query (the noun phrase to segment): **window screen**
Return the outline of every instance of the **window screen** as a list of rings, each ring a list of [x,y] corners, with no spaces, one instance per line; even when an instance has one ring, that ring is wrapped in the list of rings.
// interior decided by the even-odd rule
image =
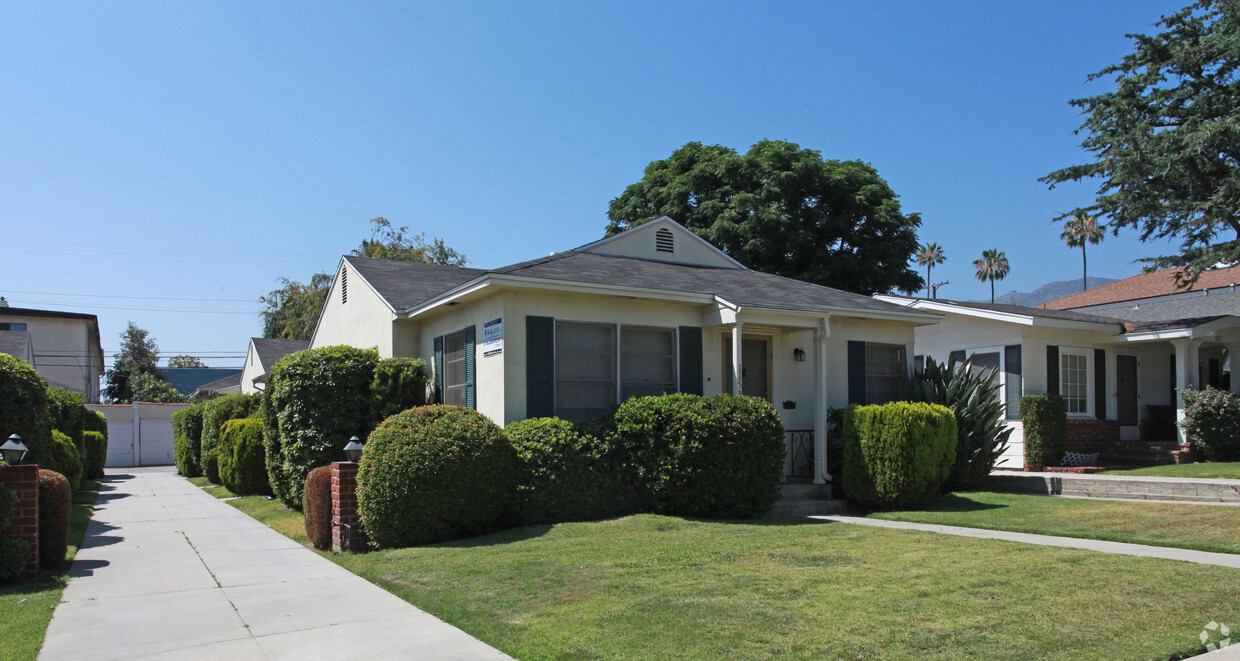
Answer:
[[[671,393],[676,391],[676,352],[674,331],[670,329],[631,327],[621,328],[621,401],[636,397]]]
[[[872,343],[866,343],[866,351],[867,403],[872,404],[880,404],[904,399],[907,380],[907,369],[905,363],[905,347],[901,345],[892,345]]]
[[[1087,356],[1080,354],[1062,352],[1060,376],[1061,382],[1061,394],[1065,399],[1068,414],[1083,414],[1088,413],[1088,363]]]
[[[444,370],[444,403],[448,405],[467,406],[466,389],[465,336],[464,331],[444,336],[444,352],[443,356]]]
[[[607,414],[616,402],[616,327],[611,324],[596,324],[565,322],[557,322],[555,339],[556,415],[569,420],[589,419]]]

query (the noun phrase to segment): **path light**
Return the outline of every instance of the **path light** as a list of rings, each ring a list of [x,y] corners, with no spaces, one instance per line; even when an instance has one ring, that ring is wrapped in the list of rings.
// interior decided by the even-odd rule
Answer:
[[[9,437],[7,441],[0,446],[0,455],[8,465],[18,465],[22,461],[28,450],[27,446],[23,443],[19,435],[15,433]]]
[[[356,463],[360,460],[362,453],[363,445],[357,436],[353,436],[343,449],[348,461]]]

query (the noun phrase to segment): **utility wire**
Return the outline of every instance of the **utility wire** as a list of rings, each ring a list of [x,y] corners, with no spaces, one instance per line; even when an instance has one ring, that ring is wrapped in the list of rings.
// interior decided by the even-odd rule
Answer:
[[[191,301],[198,302],[239,302],[252,303],[257,302],[257,299],[195,298],[163,297],[86,294],[51,292],[20,291],[16,290],[6,290],[5,293],[77,297],[94,298],[109,298],[155,300]]]

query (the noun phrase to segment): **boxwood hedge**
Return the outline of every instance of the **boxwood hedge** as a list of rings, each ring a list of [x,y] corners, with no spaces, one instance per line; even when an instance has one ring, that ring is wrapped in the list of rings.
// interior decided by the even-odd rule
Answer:
[[[217,450],[218,468],[222,483],[230,491],[239,495],[265,495],[270,494],[263,441],[263,420],[256,418],[227,420],[220,429],[220,440]]]
[[[223,396],[207,401],[202,411],[202,425],[201,448],[199,460],[202,473],[213,483],[222,484],[219,473],[217,455],[221,428],[225,422],[235,419],[241,419],[249,417],[257,412],[260,401],[259,395],[238,393]],[[192,422],[187,419],[187,427]]]
[[[86,455],[83,459],[84,468],[82,476],[86,479],[99,479],[103,477],[107,454],[107,439],[102,433],[95,431],[84,431],[84,443]]]
[[[71,441],[69,437],[58,430],[53,430],[50,455],[46,464],[48,468],[64,476],[70,484],[71,493],[76,493],[80,486],[84,468],[77,446]]]
[[[953,411],[941,405],[909,402],[893,402],[882,405],[847,407],[844,416],[845,449],[843,478],[845,498],[866,507],[883,508],[907,506],[936,495],[948,477],[954,462],[957,439],[957,424]]]
[[[174,458],[180,474],[185,477],[196,477],[202,475],[202,468],[200,462],[204,412],[206,401],[173,412],[171,420],[174,440]]]
[[[1058,394],[1025,395],[1019,402],[1019,412],[1023,423],[1025,462],[1026,466],[1036,469],[1047,466],[1059,466],[1062,462],[1066,447],[1067,410],[1065,400]]]
[[[49,414],[52,428],[62,432],[81,450],[83,446],[83,435],[86,416],[88,412],[84,404],[84,398],[82,394],[59,388],[48,387]]]
[[[39,532],[38,549],[41,569],[54,570],[61,566],[67,553],[70,518],[71,496],[70,485],[65,476],[55,471],[40,469],[38,489],[39,508],[38,512]]]
[[[331,520],[332,516],[331,479],[331,465],[315,467],[307,475],[304,486],[302,507],[305,526],[308,537],[314,547],[320,550],[330,549],[332,541]]]
[[[520,525],[590,520],[615,516],[630,511],[632,499],[617,471],[613,452],[606,436],[584,433],[579,426],[558,418],[534,418],[509,424],[504,430],[517,456],[517,486],[513,505],[514,523]]]

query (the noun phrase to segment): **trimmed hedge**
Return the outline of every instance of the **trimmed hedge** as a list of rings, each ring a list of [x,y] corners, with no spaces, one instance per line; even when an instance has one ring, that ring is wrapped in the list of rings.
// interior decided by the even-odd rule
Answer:
[[[485,416],[473,410],[454,406],[418,407],[389,417],[368,436],[358,474],[358,502],[362,523],[372,545],[379,548],[400,548],[490,533],[505,514],[515,488],[516,456],[502,430]]]
[[[80,487],[83,471],[83,464],[76,445],[65,434],[55,429],[52,433],[53,438],[48,466],[52,470],[64,476],[69,482],[71,489],[71,493],[75,493]]]
[[[48,396],[46,383],[33,367],[19,359],[0,352],[0,444],[12,434],[17,433],[29,450],[23,462],[46,466],[49,459],[51,436]]]
[[[264,430],[263,437],[266,466],[268,477],[268,483],[274,494],[283,501],[281,489],[285,488],[287,484],[287,473],[283,466],[283,454],[279,436],[278,418],[275,407],[271,400],[271,378],[269,374],[268,386],[261,393],[261,404],[259,414],[264,423]]]
[[[206,406],[206,402],[201,402],[188,407],[180,409],[173,413],[171,418],[174,441],[174,454],[179,473],[185,477],[196,477],[202,475],[202,469],[200,461],[204,411]]]
[[[1067,410],[1065,400],[1058,394],[1025,395],[1019,402],[1019,412],[1023,422],[1025,465],[1035,469],[1048,466],[1059,466],[1062,462],[1066,447]]]
[[[70,519],[71,495],[69,482],[63,474],[42,468],[39,472],[39,510],[38,514],[39,530],[39,538],[38,549],[41,568],[48,570],[58,569],[63,563],[67,554]]]
[[[99,411],[88,410],[84,420],[84,431],[93,431],[101,433],[106,441],[108,434],[108,428],[106,415]]]
[[[882,405],[847,407],[844,416],[845,451],[844,456],[844,494],[848,500],[871,508],[892,508],[912,505],[936,495],[948,477],[954,463],[957,438],[957,424],[953,411],[941,405],[909,402],[894,402]]]
[[[103,478],[107,454],[107,439],[102,433],[95,431],[84,431],[84,443],[86,454],[83,462],[84,466],[83,478],[95,480]]]
[[[398,412],[426,404],[426,393],[428,378],[425,362],[420,359],[396,357],[378,361],[375,367],[371,390],[374,401],[376,420],[381,420]]]
[[[522,525],[592,520],[618,515],[631,510],[613,462],[611,449],[604,438],[587,434],[573,423],[557,418],[537,418],[511,423],[504,430],[517,456],[517,489],[513,506],[515,524]]]
[[[1240,461],[1240,398],[1230,392],[1208,387],[1203,390],[1188,388],[1179,391],[1185,405],[1185,418],[1178,423],[1185,434],[1186,440],[1203,453],[1204,457],[1211,461]]]
[[[320,550],[327,550],[331,548],[332,539],[331,524],[332,511],[331,494],[331,465],[313,468],[307,475],[304,486],[302,507],[307,535],[314,547]]]
[[[232,419],[224,423],[220,431],[220,441],[218,447],[218,468],[222,483],[230,491],[239,495],[265,495],[271,493],[267,475],[263,439],[263,421],[257,418]]]
[[[365,438],[375,426],[375,406],[371,389],[378,357],[377,351],[344,346],[335,346],[297,352],[285,356],[271,369],[265,389],[269,409],[266,413],[269,475],[274,493],[287,506],[296,509],[302,507],[302,491],[306,476],[312,468],[343,459],[342,449],[351,436]]]
[[[47,391],[48,395],[49,413],[52,429],[59,430],[67,436],[79,450],[83,449],[83,438],[85,419],[88,412],[85,407],[84,398],[82,394],[59,388],[49,387]]]
[[[765,515],[778,498],[786,454],[783,424],[774,406],[760,398],[719,394],[708,398],[686,393],[629,399],[620,406],[615,415],[617,449],[629,464],[624,476],[636,481],[644,505],[661,514],[715,518],[745,518]]]
[[[239,393],[222,396],[205,402],[202,415],[201,450],[199,456],[200,469],[210,482],[221,485],[217,456],[221,428],[226,421],[247,418],[257,412],[260,400],[259,395],[243,394]],[[187,419],[187,430],[192,421]]]

